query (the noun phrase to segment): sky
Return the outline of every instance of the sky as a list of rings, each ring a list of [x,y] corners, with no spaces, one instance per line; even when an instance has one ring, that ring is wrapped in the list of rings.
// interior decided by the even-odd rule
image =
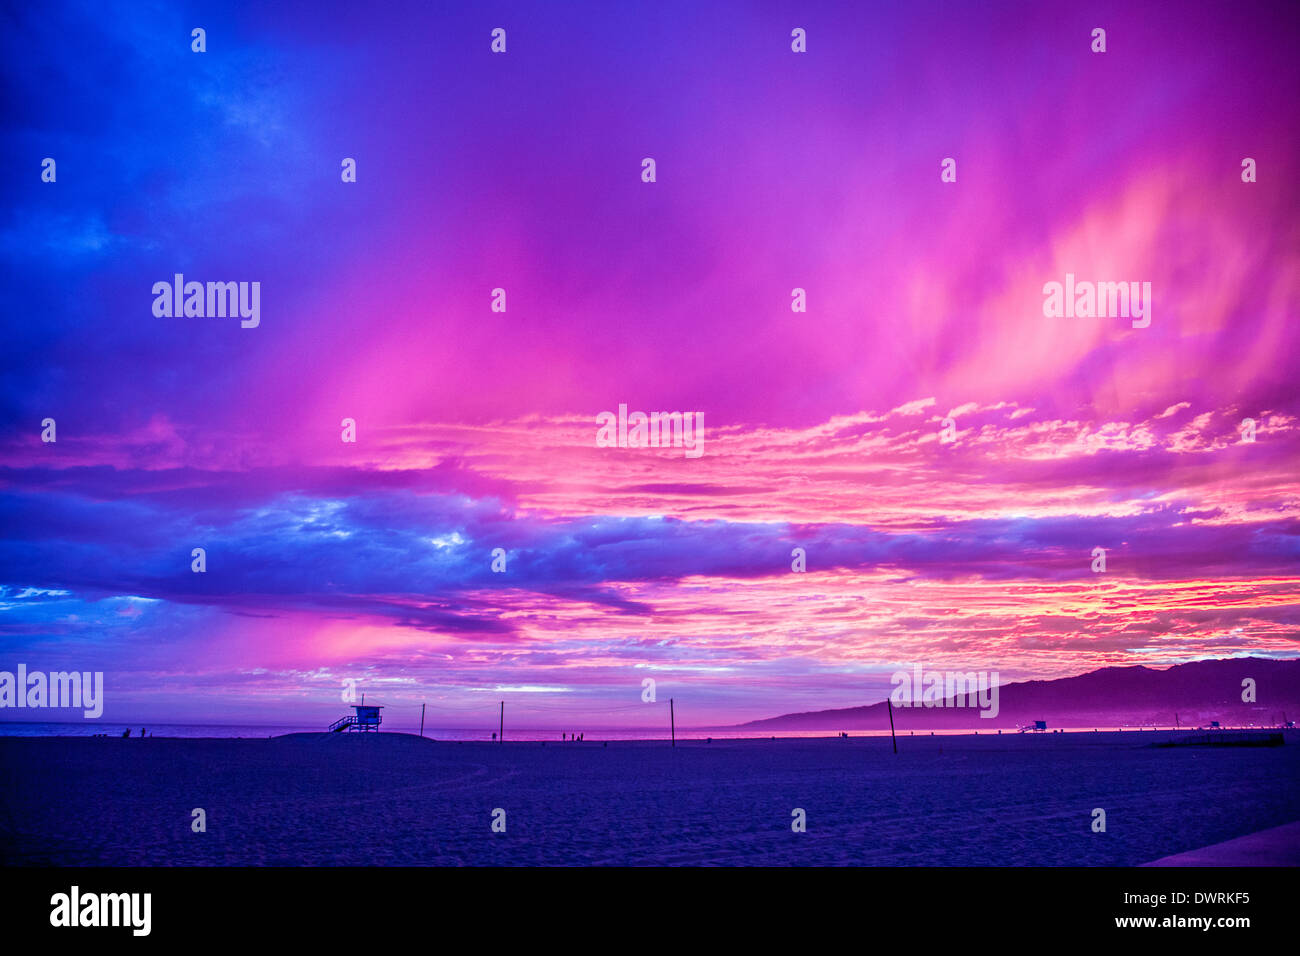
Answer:
[[[680,725],[708,725],[883,700],[896,669],[996,671],[1003,682],[1237,655],[1295,657],[1300,637],[1299,161],[1296,152],[1299,18],[1292,4],[617,3],[277,3],[55,3],[3,9],[0,209],[0,669],[103,671],[106,719],[313,724],[342,715],[345,680],[403,721],[427,704],[430,726],[494,724],[500,700],[525,726],[655,727],[672,696]],[[189,281],[260,282],[260,320],[154,315],[153,285],[180,272]],[[619,409],[702,413],[704,451],[598,446],[596,417]],[[1151,283],[1151,320],[1044,315],[1044,283],[1077,280]]]

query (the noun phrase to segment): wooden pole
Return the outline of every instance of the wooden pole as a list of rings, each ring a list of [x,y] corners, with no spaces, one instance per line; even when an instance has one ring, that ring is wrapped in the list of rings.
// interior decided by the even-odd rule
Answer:
[[[499,730],[499,735],[498,740],[503,743],[504,737],[503,725],[504,721],[504,700],[501,703]]]
[[[892,715],[892,704],[887,697],[887,706],[889,714],[891,733],[891,739],[893,743],[893,751],[896,756],[897,753],[897,747],[894,727],[894,723]]]
[[[672,745],[675,748],[675,721],[674,702],[672,698],[670,698],[670,721]]]
[[[426,704],[422,702],[422,708],[420,730],[420,736],[423,737],[423,729],[425,714],[425,710]]]

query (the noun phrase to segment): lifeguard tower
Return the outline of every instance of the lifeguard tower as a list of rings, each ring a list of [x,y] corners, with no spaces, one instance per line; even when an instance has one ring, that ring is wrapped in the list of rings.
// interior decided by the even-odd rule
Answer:
[[[328,733],[349,731],[366,732],[377,732],[382,719],[380,713],[383,705],[368,705],[361,704],[353,706],[355,713],[341,718],[329,726]]]

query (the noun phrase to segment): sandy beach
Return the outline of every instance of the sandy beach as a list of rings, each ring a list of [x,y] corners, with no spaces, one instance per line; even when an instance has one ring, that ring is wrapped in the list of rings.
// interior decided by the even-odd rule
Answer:
[[[1235,867],[1250,866],[1254,867],[1295,866],[1300,864],[1300,822],[1295,822],[1157,860],[1145,865],[1155,867]]]
[[[300,734],[268,739],[0,738],[0,859],[7,865],[1055,865],[1139,865],[1300,820],[1300,740],[1288,733],[1287,746],[1267,748],[1151,747],[1171,734],[1118,733],[900,738],[896,757],[887,738],[851,738],[654,742],[457,743],[384,734]],[[1091,832],[1093,808],[1106,810],[1107,832]],[[792,810],[806,811],[807,832],[791,832]],[[206,833],[190,829],[195,807],[206,811]],[[492,814],[505,810],[506,833],[492,832]]]

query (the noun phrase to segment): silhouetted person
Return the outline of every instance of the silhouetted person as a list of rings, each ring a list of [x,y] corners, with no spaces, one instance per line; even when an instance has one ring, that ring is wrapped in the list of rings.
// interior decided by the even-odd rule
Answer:
[[[126,728],[121,736],[124,738],[130,737],[130,732],[131,734],[130,728]]]
[[[147,736],[146,733],[145,728],[142,727],[140,734],[141,739],[142,738],[146,736]]]

